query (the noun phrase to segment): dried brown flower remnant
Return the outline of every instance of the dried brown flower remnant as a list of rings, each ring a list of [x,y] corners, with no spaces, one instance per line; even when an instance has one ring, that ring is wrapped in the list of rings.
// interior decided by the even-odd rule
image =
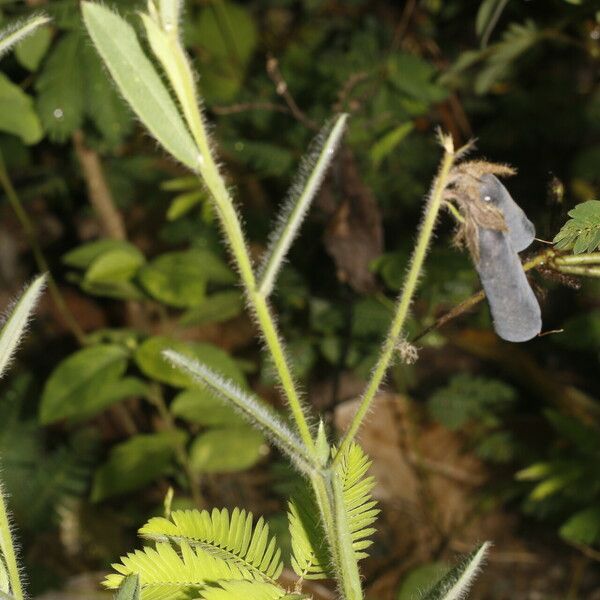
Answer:
[[[511,176],[516,172],[513,168],[507,165],[478,160],[461,162],[455,166],[452,171],[449,184],[444,195],[446,201],[456,203],[464,221],[458,223],[454,239],[455,244],[460,247],[467,247],[475,262],[479,262],[479,227],[499,231],[508,231],[502,212],[491,203],[482,203],[480,197],[481,179],[484,175]]]

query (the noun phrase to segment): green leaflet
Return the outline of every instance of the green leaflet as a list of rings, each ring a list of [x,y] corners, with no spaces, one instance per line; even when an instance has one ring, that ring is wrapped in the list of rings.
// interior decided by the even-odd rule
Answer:
[[[109,404],[122,398],[118,388],[114,387],[125,371],[127,365],[128,353],[122,346],[105,344],[85,348],[70,355],[56,367],[47,381],[43,391],[39,414],[41,423],[46,424],[65,418],[83,418],[100,411]],[[124,389],[119,390],[127,396],[133,391],[129,384],[125,384]]]
[[[194,143],[173,100],[152,64],[143,52],[134,30],[126,21],[102,5],[84,1],[82,5],[84,21],[95,46],[109,70],[119,89],[131,107],[151,133],[165,148],[171,155],[195,172],[199,166],[199,155]]]
[[[44,26],[38,29],[30,36],[19,42],[15,48],[15,55],[20,64],[30,71],[36,71],[49,48],[52,38],[52,33],[50,27]]]
[[[0,73],[0,130],[9,133],[16,135],[26,144],[35,144],[42,138],[42,130],[40,121],[34,109],[32,99],[22,91],[20,87],[12,83],[4,74]]]
[[[281,587],[267,583],[260,583],[244,581],[230,581],[228,582],[221,582],[219,587],[213,587],[205,590],[202,594],[202,600],[239,600],[243,598],[245,600],[262,600],[297,599],[306,598],[308,597],[297,595],[287,595],[285,591]]]
[[[246,423],[232,407],[226,404],[212,393],[204,388],[200,387],[194,387],[181,392],[174,399],[170,406],[171,413],[175,416],[184,419],[189,422],[205,426],[244,426]]]
[[[223,350],[211,344],[205,343],[188,343],[163,336],[156,336],[147,339],[136,350],[135,359],[142,372],[152,379],[177,387],[190,387],[195,386],[195,381],[191,376],[176,369],[163,357],[162,352],[171,349],[185,356],[196,360],[206,365],[226,379],[230,379],[242,387],[246,387],[246,381],[242,372],[234,360]]]
[[[591,506],[572,515],[561,527],[559,531],[561,537],[569,541],[580,544],[591,545],[597,542],[600,538],[600,508],[597,506]]]
[[[160,476],[168,474],[171,470],[173,460],[177,447],[185,442],[187,435],[182,431],[177,430],[151,434],[137,434],[126,441],[113,447],[107,461],[99,467],[95,474],[91,496],[92,501],[100,501],[106,498],[126,493],[140,488],[154,481]]]
[[[562,250],[572,249],[574,254],[590,253],[600,248],[600,200],[590,200],[576,206],[568,214],[570,218],[563,226],[555,237],[553,241],[557,249]]]
[[[214,509],[210,512],[194,510],[174,511],[168,519],[160,517],[151,518],[139,531],[141,536],[159,542],[168,541],[181,547],[185,545],[201,550],[221,561],[227,563],[244,574],[244,578],[273,582],[278,578],[282,571],[281,552],[277,546],[275,538],[270,535],[268,526],[261,516],[255,524],[252,513],[236,508],[231,513],[226,509]]]
[[[122,583],[119,588],[114,600],[140,600],[140,585],[139,576],[136,574],[131,574],[124,578]]]
[[[182,325],[196,325],[213,322],[216,323],[227,321],[241,314],[244,306],[243,298],[240,292],[236,290],[227,290],[229,291],[218,292],[205,297],[201,303],[187,310],[182,316],[180,320]]]
[[[243,470],[255,465],[264,453],[265,445],[265,438],[260,432],[246,425],[238,427],[228,427],[212,429],[197,436],[190,449],[190,460],[191,468],[200,473],[234,472]]]
[[[151,296],[164,303],[181,308],[196,307],[204,302],[206,285],[209,281],[218,284],[229,284],[235,282],[235,275],[220,258],[206,250],[192,249],[187,251],[164,253],[140,270],[139,277],[140,283]]]
[[[73,132],[83,124],[85,108],[85,99],[82,85],[84,74],[81,56],[85,51],[83,38],[77,31],[67,34],[60,39],[45,62],[44,68],[37,79],[35,86],[38,93],[37,100],[37,109],[45,129],[51,141],[60,142],[66,141]]]

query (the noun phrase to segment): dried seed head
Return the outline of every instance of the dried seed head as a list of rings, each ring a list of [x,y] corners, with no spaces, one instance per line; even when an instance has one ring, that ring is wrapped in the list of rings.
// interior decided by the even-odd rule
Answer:
[[[458,224],[454,238],[454,243],[459,247],[467,247],[475,262],[479,262],[479,228],[491,229],[498,231],[507,231],[507,226],[502,212],[491,202],[482,202],[481,197],[482,176],[487,175],[509,176],[515,174],[515,170],[507,165],[478,160],[461,162],[452,169],[448,186],[445,191],[444,198],[448,201],[452,201],[456,203],[463,217],[464,221]]]

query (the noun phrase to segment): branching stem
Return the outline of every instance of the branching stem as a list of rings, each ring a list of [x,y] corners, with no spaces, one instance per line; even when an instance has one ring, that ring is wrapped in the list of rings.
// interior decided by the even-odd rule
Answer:
[[[440,209],[443,204],[443,196],[450,172],[454,163],[455,153],[450,139],[446,138],[444,157],[429,200],[426,207],[416,246],[414,250],[403,290],[397,303],[395,312],[389,332],[358,409],[354,416],[334,461],[343,455],[345,451],[356,435],[365,417],[389,367],[396,349],[397,343],[406,321],[415,291],[418,285],[420,275],[432,236]]]

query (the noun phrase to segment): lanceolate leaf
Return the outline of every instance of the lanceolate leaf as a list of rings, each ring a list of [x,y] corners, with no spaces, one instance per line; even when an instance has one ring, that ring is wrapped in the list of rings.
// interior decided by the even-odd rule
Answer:
[[[297,178],[292,187],[284,204],[283,209],[277,220],[277,224],[271,236],[271,242],[261,269],[260,280],[260,288],[265,295],[269,295],[272,291],[276,276],[282,265],[288,251],[324,178],[344,131],[347,118],[347,114],[341,114],[333,124],[327,124],[313,143],[313,149],[302,161]]]
[[[0,58],[16,44],[30,35],[41,26],[46,24],[51,20],[45,15],[41,14],[33,17],[24,22],[18,22],[0,32]]]
[[[8,364],[23,334],[28,322],[30,315],[34,308],[45,285],[45,276],[41,276],[36,279],[33,282],[18,301],[5,321],[0,332],[0,376],[2,375]]]
[[[63,36],[51,51],[35,84],[38,93],[37,102],[37,109],[45,129],[52,141],[63,142],[78,128],[82,126],[85,110],[85,102],[82,84],[84,76],[83,66],[80,59],[81,53],[85,51],[83,37],[77,30]]]
[[[134,30],[125,20],[102,5],[85,1],[82,6],[84,21],[96,48],[107,66],[121,93],[153,136],[159,141],[172,156],[193,170],[197,170],[199,165],[199,154],[179,112],[173,100],[153,66],[144,53]]]
[[[262,517],[254,524],[252,513],[236,508],[231,513],[226,509],[213,509],[212,513],[205,511],[189,510],[172,512],[170,520],[160,517],[152,518],[140,531],[141,536],[157,541],[168,541],[182,547],[188,546],[203,551],[244,574],[243,578],[248,578],[273,582],[279,577],[283,568],[280,550],[277,546],[275,538],[269,535],[269,528]]]
[[[424,596],[423,600],[463,600],[468,592],[474,580],[479,573],[483,562],[491,544],[489,542],[485,542],[463,560],[458,566],[453,569],[445,576]]]
[[[19,136],[25,144],[33,144],[38,142],[43,135],[42,126],[34,108],[33,101],[21,88],[10,81],[4,74],[0,74],[0,131],[5,132]]]

